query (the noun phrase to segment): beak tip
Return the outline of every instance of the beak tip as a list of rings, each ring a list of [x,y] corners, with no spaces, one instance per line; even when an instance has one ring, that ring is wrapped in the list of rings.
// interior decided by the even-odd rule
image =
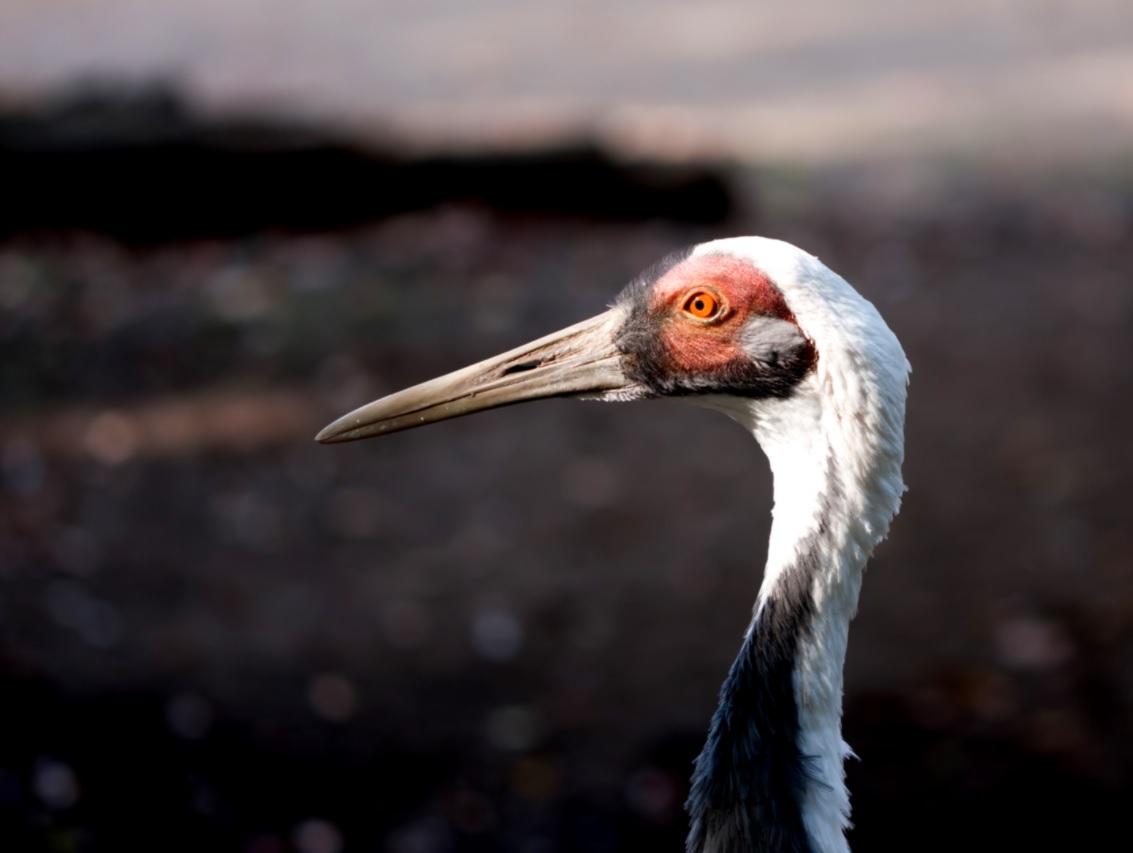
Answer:
[[[320,444],[330,444],[337,443],[343,440],[342,435],[342,430],[337,427],[337,422],[326,426],[315,435],[314,441]]]
[[[389,422],[360,423],[354,412],[331,423],[318,432],[314,438],[315,442],[325,445],[350,442],[365,438],[382,435],[398,430],[390,428]]]

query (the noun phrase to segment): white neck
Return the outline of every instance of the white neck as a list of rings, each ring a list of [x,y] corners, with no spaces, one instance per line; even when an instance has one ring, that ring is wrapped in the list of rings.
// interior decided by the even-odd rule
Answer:
[[[861,482],[846,482],[842,472],[849,461],[835,436],[827,436],[817,398],[806,395],[787,408],[793,424],[785,425],[764,417],[752,425],[754,434],[767,454],[774,477],[773,521],[766,568],[757,608],[774,593],[785,572],[797,567],[801,558],[812,560],[816,570],[810,581],[815,615],[807,633],[799,641],[794,683],[799,715],[799,750],[802,755],[815,757],[802,805],[803,822],[817,850],[826,853],[849,850],[843,834],[849,823],[849,796],[844,781],[843,759],[850,751],[841,736],[843,673],[850,621],[856,613],[864,567],[878,537],[871,534],[867,519],[873,509]]]
[[[805,385],[821,381],[812,376],[793,398],[771,404],[716,398],[712,403],[751,430],[768,458],[774,479],[773,518],[765,570],[756,605],[756,617],[769,599],[777,595],[789,574],[811,570],[808,582],[815,613],[798,643],[794,682],[799,721],[799,753],[808,757],[808,783],[801,807],[803,821],[816,853],[844,853],[849,850],[843,832],[849,826],[850,800],[844,781],[843,760],[851,751],[841,738],[843,670],[850,622],[856,612],[864,567],[875,545],[884,537],[897,510],[903,488],[900,475],[900,453],[879,453],[876,447],[848,446],[847,438],[823,396]]]
[[[815,613],[798,643],[794,682],[799,719],[799,754],[813,758],[801,810],[815,853],[843,853],[849,849],[843,833],[849,824],[849,797],[844,782],[843,760],[851,751],[841,738],[843,670],[850,622],[856,612],[864,567],[873,549],[884,536],[898,508],[903,487],[900,474],[901,448],[857,443],[858,433],[847,435],[841,424],[848,411],[831,411],[829,398],[818,392],[819,377],[810,377],[792,398],[771,404],[716,398],[712,403],[751,430],[768,458],[774,479],[773,519],[766,566],[756,605],[757,616],[767,601],[778,594],[789,573],[804,571],[803,562],[814,569],[808,581]]]

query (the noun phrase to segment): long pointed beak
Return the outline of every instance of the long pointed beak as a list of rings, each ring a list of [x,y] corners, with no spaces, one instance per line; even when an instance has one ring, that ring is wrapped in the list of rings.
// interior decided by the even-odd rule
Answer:
[[[392,394],[354,410],[328,425],[315,438],[322,443],[344,442],[382,435],[484,410],[540,398],[572,396],[623,399],[638,396],[637,387],[624,375],[614,338],[625,317],[622,309],[616,308],[502,354]]]

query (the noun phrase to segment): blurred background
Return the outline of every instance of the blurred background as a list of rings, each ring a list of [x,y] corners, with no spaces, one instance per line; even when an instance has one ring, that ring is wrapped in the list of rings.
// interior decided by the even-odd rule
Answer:
[[[0,18],[0,844],[5,851],[233,850],[247,853],[681,851],[687,777],[758,586],[769,520],[770,478],[758,446],[724,418],[681,405],[542,402],[356,445],[317,447],[313,432],[349,407],[597,313],[630,276],[669,250],[711,237],[751,232],[788,239],[819,255],[879,305],[913,361],[905,509],[869,569],[847,663],[845,736],[862,758],[849,764],[857,850],[1084,849],[1124,837],[1133,765],[1133,530],[1129,517],[1133,222],[1133,14],[1126,0],[959,0],[950,4],[586,2],[276,3],[265,0],[3,0]]]

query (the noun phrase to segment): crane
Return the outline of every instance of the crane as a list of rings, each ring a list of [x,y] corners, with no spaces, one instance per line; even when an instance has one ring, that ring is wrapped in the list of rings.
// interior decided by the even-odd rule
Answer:
[[[852,752],[841,736],[843,670],[850,622],[856,611],[864,568],[876,545],[886,536],[903,496],[904,424],[909,365],[899,342],[872,304],[817,258],[785,242],[756,236],[709,241],[670,255],[629,283],[606,312],[497,356],[371,402],[334,421],[317,435],[318,442],[341,442],[381,435],[481,410],[540,398],[563,397],[616,401],[675,397],[724,413],[752,433],[767,456],[773,476],[773,516],[764,574],[740,649],[722,685],[705,744],[695,763],[686,807],[690,819],[687,853],[836,853],[846,850],[850,808],[842,763]]]

